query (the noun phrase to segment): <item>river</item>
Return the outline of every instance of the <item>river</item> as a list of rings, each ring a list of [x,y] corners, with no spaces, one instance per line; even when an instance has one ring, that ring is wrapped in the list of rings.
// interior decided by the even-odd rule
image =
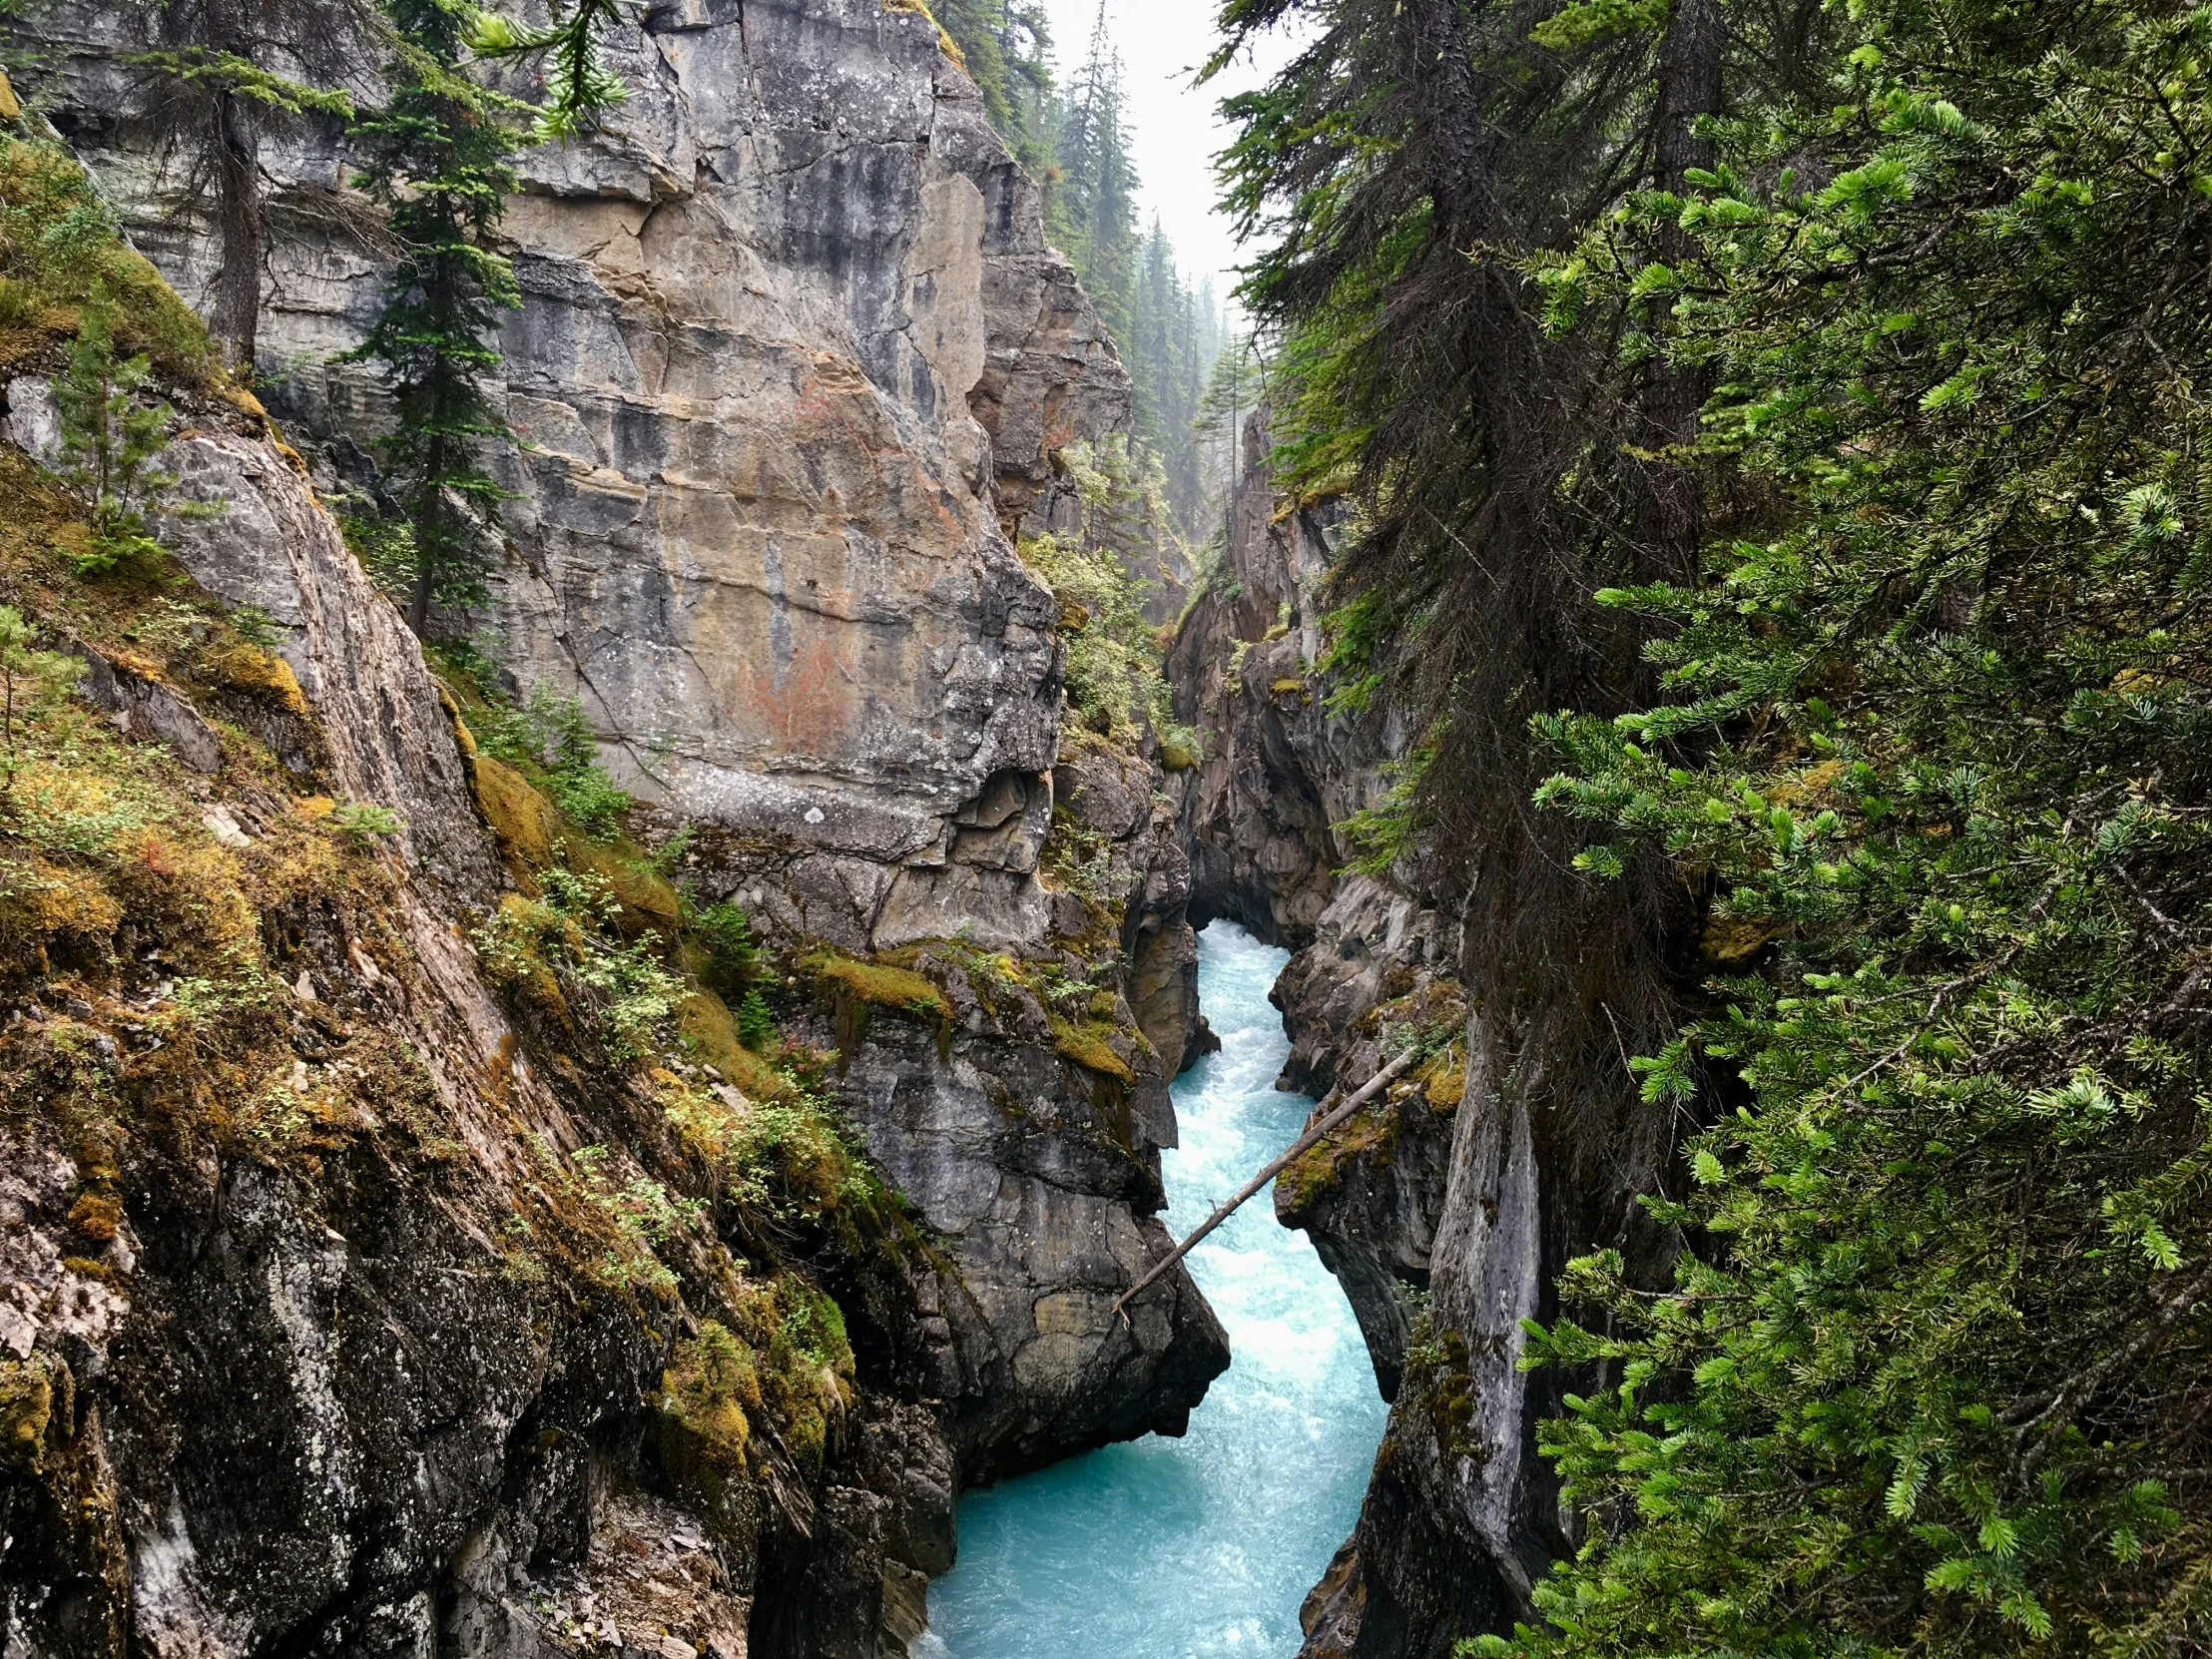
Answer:
[[[915,1646],[915,1659],[1285,1659],[1299,1648],[1298,1605],[1354,1522],[1386,1413],[1349,1306],[1303,1234],[1279,1228],[1263,1192],[1190,1256],[1191,1271],[1229,1331],[1234,1362],[1193,1414],[1188,1435],[1111,1446],[960,1498],[957,1565],[930,1586],[930,1631]],[[1168,1228],[1180,1238],[1298,1134],[1313,1102],[1272,1088],[1289,1046],[1266,993],[1287,958],[1230,923],[1214,922],[1199,935],[1201,1005],[1224,1043],[1174,1084],[1182,1147],[1163,1154]]]

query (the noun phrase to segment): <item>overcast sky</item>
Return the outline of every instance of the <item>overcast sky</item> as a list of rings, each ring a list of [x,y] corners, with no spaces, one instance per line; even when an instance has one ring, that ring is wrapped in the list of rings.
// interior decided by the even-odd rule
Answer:
[[[1214,273],[1217,292],[1225,297],[1236,280],[1232,268],[1240,261],[1227,219],[1215,211],[1214,155],[1229,142],[1230,131],[1215,111],[1221,98],[1258,84],[1291,54],[1281,40],[1263,43],[1259,62],[1240,61],[1202,89],[1192,88],[1192,74],[1214,50],[1217,0],[1106,0],[1106,23],[1123,59],[1125,98],[1134,159],[1140,178],[1142,221],[1146,229],[1157,212],[1189,277]],[[1045,0],[1058,75],[1063,87],[1081,70],[1099,13],[1099,0]]]

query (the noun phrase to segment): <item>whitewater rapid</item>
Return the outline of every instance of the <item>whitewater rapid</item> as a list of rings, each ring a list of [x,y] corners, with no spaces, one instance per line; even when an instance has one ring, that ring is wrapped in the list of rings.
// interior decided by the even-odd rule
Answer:
[[[1351,1311],[1304,1235],[1277,1226],[1269,1194],[1259,1195],[1189,1257],[1191,1271],[1228,1330],[1234,1357],[1178,1440],[1148,1435],[961,1497],[957,1564],[929,1589],[930,1629],[914,1647],[918,1659],[1287,1659],[1299,1648],[1298,1605],[1354,1522],[1386,1414]],[[1215,922],[1199,935],[1201,1006],[1224,1044],[1174,1084],[1181,1148],[1163,1153],[1168,1229],[1181,1238],[1299,1133],[1313,1102],[1272,1088],[1289,1046],[1267,992],[1288,957],[1229,923]]]

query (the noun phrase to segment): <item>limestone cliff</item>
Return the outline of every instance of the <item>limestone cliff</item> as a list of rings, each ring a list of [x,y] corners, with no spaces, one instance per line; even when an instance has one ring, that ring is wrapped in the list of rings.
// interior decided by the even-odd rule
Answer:
[[[1017,170],[924,15],[855,0],[700,4],[651,10],[612,49],[634,96],[596,138],[534,153],[507,224],[526,301],[506,331],[510,558],[473,630],[510,697],[541,686],[580,697],[607,768],[644,803],[606,846],[469,739],[472,687],[437,682],[314,496],[369,481],[365,448],[385,417],[375,384],[334,359],[372,315],[383,263],[335,135],[304,123],[269,155],[274,226],[262,334],[267,398],[305,452],[312,483],[250,408],[197,397],[173,469],[221,514],[163,525],[211,620],[150,653],[135,605],[78,632],[119,732],[118,777],[173,749],[189,772],[193,856],[244,864],[308,832],[346,856],[343,879],[239,900],[271,984],[248,1073],[201,1074],[162,1031],[206,975],[133,958],[131,901],[99,902],[86,940],[40,909],[9,1032],[36,1087],[10,1126],[11,1329],[9,1513],[7,1635],[43,1652],[552,1653],[591,1640],[769,1654],[896,1654],[919,1626],[921,1577],[949,1565],[955,1488],[1153,1427],[1175,1433],[1228,1357],[1219,1324],[1180,1270],[1120,1323],[1106,1310],[1165,1250],[1157,1151],[1175,1138],[1166,1085],[1198,1031],[1184,850],[1144,764],[1059,730],[1062,608],[1015,556],[1010,534],[1062,514],[1057,448],[1127,424],[1128,381]],[[134,73],[127,16],[65,7],[51,19],[53,118],[188,300],[207,288],[210,244]],[[753,1058],[705,982],[687,917],[719,901],[751,917],[749,987],[781,1025],[782,1075]],[[101,1070],[135,1102],[165,1098],[133,1047],[140,1029],[200,1103],[95,1134],[68,1091]],[[18,448],[52,461],[51,345],[16,363],[9,424]],[[683,1044],[664,1047],[649,1007],[663,959],[681,972]]]
[[[1049,959],[1071,934],[1036,866],[1051,824],[1059,729],[1059,606],[1013,553],[1006,530],[1054,511],[1056,449],[1127,426],[1129,381],[1067,263],[1045,245],[1036,188],[1012,161],[925,14],[861,0],[699,1],[614,33],[608,59],[632,93],[599,135],[529,152],[505,222],[525,299],[503,337],[508,416],[527,445],[506,455],[508,560],[476,632],[510,686],[577,693],[617,779],[676,819],[730,831],[702,837],[687,872],[703,897],[739,897],[776,939],[869,956],[945,938]],[[345,478],[366,483],[365,446],[385,416],[368,369],[335,361],[373,317],[385,266],[358,210],[341,213],[348,162],[333,134],[303,127],[270,161],[274,244],[261,336],[268,402]],[[945,1160],[908,1158],[892,1091],[853,1083],[844,1098],[877,1153],[901,1165],[906,1196],[975,1256],[975,1283],[1056,1287],[1063,1227],[1109,1241],[1080,1281],[1128,1283],[1157,1239],[1155,1186],[1069,1194],[1034,1173],[1012,1225],[972,1229],[975,1179]],[[122,55],[131,43],[115,14],[67,11],[68,91],[55,117],[131,214],[144,246],[189,298],[210,288],[212,245]],[[1133,1421],[1173,1420],[1219,1339],[1193,1291],[1154,1398],[1139,1375]],[[1104,1433],[1033,1400],[1018,1411],[1035,1446],[1084,1446]],[[1024,1343],[1103,1340],[1102,1303],[1054,1312]],[[1174,1130],[1164,1097],[1131,1116],[1127,1157],[1146,1168]],[[1195,1021],[1195,984],[1179,1006],[1148,1009],[1162,1038]],[[1188,943],[1172,904],[1149,931]],[[1093,1200],[1121,1218],[1100,1234]]]

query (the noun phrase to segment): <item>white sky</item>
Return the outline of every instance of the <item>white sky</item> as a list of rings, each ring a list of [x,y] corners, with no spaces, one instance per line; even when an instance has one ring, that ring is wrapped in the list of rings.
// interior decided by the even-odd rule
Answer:
[[[1159,216],[1189,279],[1213,273],[1218,296],[1225,298],[1237,279],[1232,268],[1240,261],[1228,220],[1214,209],[1217,190],[1212,158],[1230,141],[1231,132],[1215,109],[1222,98],[1257,85],[1291,56],[1291,46],[1276,38],[1262,43],[1258,63],[1243,58],[1203,88],[1192,87],[1192,74],[1214,50],[1217,0],[1105,0],[1108,29],[1121,54],[1133,158],[1140,180],[1141,224],[1148,231],[1153,213]],[[1066,87],[1084,63],[1099,10],[1099,0],[1045,0],[1058,79]]]

